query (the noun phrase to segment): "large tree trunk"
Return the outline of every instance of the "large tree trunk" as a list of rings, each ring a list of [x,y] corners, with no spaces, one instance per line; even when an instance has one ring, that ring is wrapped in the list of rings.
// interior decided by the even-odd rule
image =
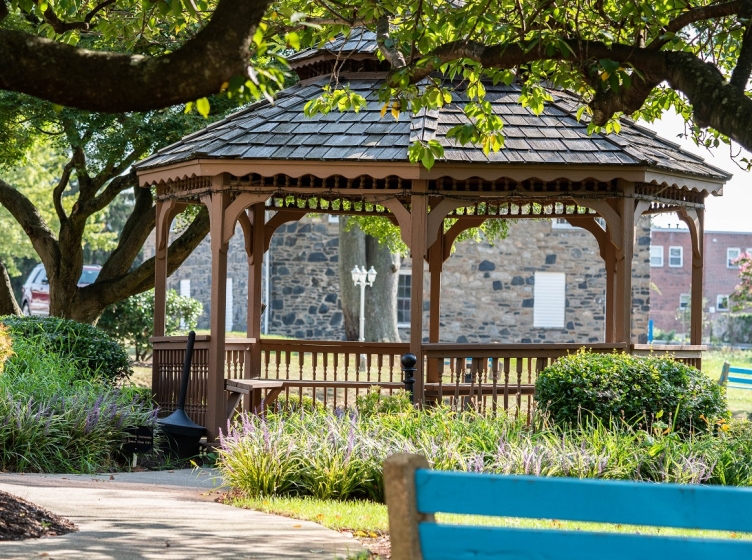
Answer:
[[[360,299],[360,286],[354,286],[351,277],[351,271],[354,266],[365,266],[368,270],[372,265],[377,272],[377,276],[373,286],[366,288],[365,303],[365,341],[400,342],[397,326],[396,301],[398,284],[399,258],[391,254],[386,245],[379,244],[377,239],[366,235],[356,226],[349,231],[345,231],[348,217],[340,218],[339,272],[342,306],[346,340],[358,340],[359,334]]]
[[[4,263],[0,260],[0,316],[5,315],[21,315],[21,310],[13,293],[8,273]]]

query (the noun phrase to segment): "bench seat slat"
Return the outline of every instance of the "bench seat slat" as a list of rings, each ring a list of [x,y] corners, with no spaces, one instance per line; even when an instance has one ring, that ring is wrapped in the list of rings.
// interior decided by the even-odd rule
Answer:
[[[732,366],[730,367],[729,368],[729,372],[734,373],[738,373],[752,375],[752,369],[741,368]]]
[[[752,532],[752,517],[749,512],[752,501],[752,489],[711,486],[686,485],[521,476],[478,475],[467,473],[420,469],[415,471],[418,512],[426,513],[449,513],[598,522],[683,528]]]
[[[748,378],[743,377],[729,376],[728,379],[728,383],[752,384],[752,377]]]
[[[598,533],[575,531],[526,529],[448,525],[433,523],[420,523],[419,530],[423,560],[583,560],[627,560],[659,558],[689,560],[705,560],[716,558],[727,560],[749,560],[752,556],[752,541],[706,539],[614,533]]]

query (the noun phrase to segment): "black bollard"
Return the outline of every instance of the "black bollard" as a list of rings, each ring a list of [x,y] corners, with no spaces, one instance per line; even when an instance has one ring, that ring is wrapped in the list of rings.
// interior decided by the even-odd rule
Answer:
[[[414,389],[415,379],[414,375],[416,370],[417,359],[415,355],[408,352],[401,357],[402,370],[404,377],[405,390],[410,396],[412,404],[415,404],[415,398]]]

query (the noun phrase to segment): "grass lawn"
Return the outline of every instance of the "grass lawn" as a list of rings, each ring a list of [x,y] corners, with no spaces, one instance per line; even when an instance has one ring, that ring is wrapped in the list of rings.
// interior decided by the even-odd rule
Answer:
[[[365,501],[348,501],[320,500],[309,497],[286,497],[240,498],[229,498],[228,505],[315,522],[325,527],[338,531],[349,530],[357,537],[373,537],[387,533],[389,527],[386,505]],[[640,526],[576,522],[542,519],[528,519],[447,514],[437,514],[437,522],[441,523],[545,529],[582,530],[710,538],[727,538],[752,540],[752,534],[715,531],[702,531]]]
[[[719,380],[724,361],[727,361],[734,366],[752,369],[752,351],[742,350],[733,350],[723,349],[708,351],[703,353],[703,360],[702,364],[703,372],[713,380]],[[731,388],[727,390],[727,397],[729,408],[734,416],[744,418],[752,415],[752,390],[738,389]]]

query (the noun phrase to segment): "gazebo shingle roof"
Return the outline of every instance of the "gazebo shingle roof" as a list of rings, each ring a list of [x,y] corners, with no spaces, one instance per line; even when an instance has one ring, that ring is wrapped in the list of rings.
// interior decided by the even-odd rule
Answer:
[[[367,107],[358,113],[337,111],[308,118],[303,112],[306,103],[320,95],[329,78],[323,77],[311,83],[294,86],[280,93],[275,103],[261,101],[167,147],[134,166],[143,170],[199,158],[238,159],[408,161],[408,146],[417,138],[438,140],[445,149],[443,161],[459,163],[568,164],[647,166],[672,172],[723,180],[731,177],[726,172],[705,163],[702,158],[684,151],[677,145],[624,118],[620,134],[587,134],[587,123],[578,121],[574,116],[578,103],[574,96],[560,90],[548,89],[554,101],[547,104],[542,115],[536,116],[519,104],[520,87],[516,85],[488,85],[486,98],[504,122],[505,147],[501,150],[487,154],[474,145],[462,145],[445,136],[450,127],[468,122],[459,103],[453,102],[439,109],[413,115],[403,112],[396,121],[388,112],[383,118],[377,93],[383,82],[380,78],[351,78],[349,88],[367,98]]]

